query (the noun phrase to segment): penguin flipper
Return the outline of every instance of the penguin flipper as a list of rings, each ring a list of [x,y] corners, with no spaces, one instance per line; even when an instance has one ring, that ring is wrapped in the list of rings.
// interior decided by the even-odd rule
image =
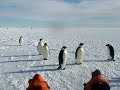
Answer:
[[[79,47],[76,49],[75,56],[75,60],[77,58],[77,54]]]

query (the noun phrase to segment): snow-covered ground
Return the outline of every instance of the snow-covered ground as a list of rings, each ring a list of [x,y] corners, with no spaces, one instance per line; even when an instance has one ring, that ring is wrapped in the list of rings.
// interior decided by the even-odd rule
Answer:
[[[0,28],[0,90],[25,90],[28,85],[28,80],[30,79],[37,73],[41,74],[46,81],[47,81],[50,86],[51,90],[83,90],[83,83],[87,82],[91,77],[91,72],[95,70],[96,69],[100,69],[102,72],[105,78],[110,81],[111,86],[111,90],[120,90],[120,28],[71,28],[67,28],[59,30],[40,28],[8,28]],[[36,47],[38,42],[40,38],[43,38],[43,41],[48,43],[50,50],[50,56],[48,60],[44,61],[42,57],[38,55],[37,49]],[[57,70],[58,64],[58,55],[60,50],[63,45],[67,46],[68,54],[68,58],[67,65],[65,70]],[[76,65],[75,55],[74,54],[76,49],[81,42],[85,43],[84,44],[85,54],[84,62],[80,65]],[[105,45],[109,43],[113,45],[113,46],[115,50],[115,62],[113,61],[107,61],[107,54]],[[19,46],[18,42],[19,36],[23,36],[24,40],[24,42],[23,46]]]

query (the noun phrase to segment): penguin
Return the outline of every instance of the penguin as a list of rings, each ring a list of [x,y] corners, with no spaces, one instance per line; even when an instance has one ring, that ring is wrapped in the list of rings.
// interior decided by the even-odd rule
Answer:
[[[19,42],[20,46],[21,46],[23,42],[23,38],[22,35],[19,39]]]
[[[108,58],[108,60],[116,61],[114,59],[114,49],[112,45],[108,44],[105,46],[107,46]]]
[[[77,49],[76,48],[75,57],[76,61],[77,59],[77,64],[82,64],[82,62],[84,58],[84,48],[83,47],[84,43],[80,43]]]
[[[48,46],[47,43],[44,43],[43,50],[43,59],[46,60],[47,60],[50,54],[50,51]]]
[[[58,56],[59,62],[59,67],[56,69],[60,69],[65,70],[65,68],[67,60],[67,53],[66,46],[63,46],[60,51],[59,54],[59,58]]]
[[[41,38],[38,44],[37,49],[37,50],[39,53],[39,55],[42,55],[43,53],[43,49],[44,43],[43,43]]]

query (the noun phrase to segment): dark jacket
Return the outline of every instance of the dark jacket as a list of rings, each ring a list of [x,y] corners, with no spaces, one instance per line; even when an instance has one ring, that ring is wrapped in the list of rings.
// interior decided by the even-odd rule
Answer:
[[[85,87],[85,90],[91,90],[92,86],[93,83],[98,82],[105,82],[109,85],[110,85],[108,81],[101,75],[97,75],[99,76],[93,76],[91,80],[88,82],[87,83]]]

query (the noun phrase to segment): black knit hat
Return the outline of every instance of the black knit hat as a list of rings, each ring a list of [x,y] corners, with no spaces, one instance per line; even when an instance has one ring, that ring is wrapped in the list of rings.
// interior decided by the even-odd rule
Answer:
[[[92,71],[92,76],[96,76],[101,75],[101,71],[97,69],[93,72]]]

